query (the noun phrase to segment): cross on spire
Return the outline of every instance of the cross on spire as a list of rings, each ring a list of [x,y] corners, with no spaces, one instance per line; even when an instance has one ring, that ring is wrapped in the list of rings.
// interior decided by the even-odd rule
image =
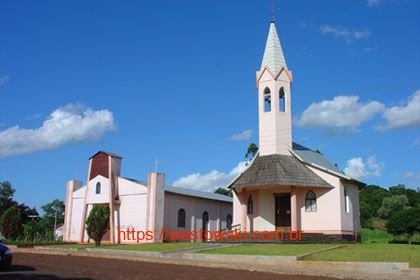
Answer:
[[[272,2],[271,17],[271,22],[274,23],[275,21],[275,1],[273,0]]]
[[[157,157],[154,162],[155,166],[155,172],[158,172],[158,166],[160,163]]]

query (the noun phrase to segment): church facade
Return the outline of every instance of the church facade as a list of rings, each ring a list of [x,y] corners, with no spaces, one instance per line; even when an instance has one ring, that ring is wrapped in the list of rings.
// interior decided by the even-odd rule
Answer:
[[[270,24],[269,31],[261,67],[256,74],[256,81],[258,92],[259,132],[259,151],[245,171],[228,185],[234,192],[234,224],[240,226],[241,230],[251,232],[255,231],[300,230],[307,233],[331,235],[348,240],[358,239],[360,230],[359,207],[359,188],[363,183],[351,178],[346,175],[320,153],[293,142],[292,137],[292,119],[291,106],[292,96],[291,83],[293,78],[291,70],[287,67],[274,20]]]
[[[104,243],[119,244],[153,242],[172,241],[200,241],[203,236],[180,238],[179,233],[184,232],[216,231],[230,228],[232,223],[232,198],[224,195],[219,194],[169,186],[165,185],[165,174],[154,172],[149,174],[147,182],[139,181],[120,176],[121,163],[122,157],[111,153],[101,151],[89,158],[89,168],[87,182],[84,186],[81,181],[73,180],[67,181],[63,237],[64,241],[84,243],[93,242],[89,237],[86,230],[86,220],[93,206],[99,204],[107,206],[110,211],[109,228],[103,239]],[[145,237],[147,232],[153,233],[151,239]],[[127,234],[127,230],[137,232],[133,235]]]

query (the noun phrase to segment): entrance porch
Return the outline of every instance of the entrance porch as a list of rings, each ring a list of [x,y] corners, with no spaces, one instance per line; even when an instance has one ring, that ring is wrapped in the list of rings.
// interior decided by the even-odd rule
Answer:
[[[299,210],[298,207],[296,187],[278,187],[253,188],[246,188],[236,193],[236,197],[239,201],[239,203],[235,204],[236,208],[239,205],[242,209],[234,209],[240,211],[241,215],[241,223],[240,227],[242,231],[273,231],[280,230],[284,231],[295,230],[300,230]]]

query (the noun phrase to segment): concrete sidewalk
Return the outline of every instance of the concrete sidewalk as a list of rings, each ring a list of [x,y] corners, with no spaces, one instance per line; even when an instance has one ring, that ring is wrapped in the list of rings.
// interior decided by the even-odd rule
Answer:
[[[329,262],[301,261],[295,256],[261,256],[239,255],[206,254],[187,252],[181,250],[165,252],[150,252],[94,248],[78,249],[69,249],[45,247],[36,247],[34,248],[12,248],[13,252],[33,253],[40,254],[81,256],[95,257],[139,261],[189,265],[207,267],[215,267],[246,270],[276,273],[281,274],[311,275],[335,277],[341,279],[362,279],[385,280],[403,279],[416,280],[420,279],[420,269],[410,269],[408,263],[363,262]],[[208,249],[206,248],[193,248],[199,250]]]

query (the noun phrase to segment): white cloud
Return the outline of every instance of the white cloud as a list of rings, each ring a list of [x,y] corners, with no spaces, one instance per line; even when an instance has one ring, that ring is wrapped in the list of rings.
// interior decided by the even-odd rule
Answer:
[[[384,106],[381,102],[373,101],[366,103],[359,103],[359,96],[337,96],[330,100],[324,100],[318,103],[312,103],[302,114],[297,120],[297,124],[303,127],[307,127],[316,129],[320,129],[330,135],[341,134],[358,131],[359,127],[365,122],[372,118],[376,114],[384,110]]]
[[[401,177],[402,179],[406,179],[415,177],[415,174],[414,173],[410,171],[406,171]]]
[[[175,181],[172,185],[176,187],[181,187],[204,191],[213,191],[220,187],[226,187],[228,183],[241,174],[246,168],[247,162],[243,161],[245,162],[241,162],[228,173],[225,173],[215,170],[205,174],[197,173],[190,174],[186,176],[180,178]]]
[[[382,3],[382,0],[366,0],[367,3],[369,7],[378,6]]]
[[[40,150],[52,149],[65,144],[70,143],[97,139],[103,136],[106,132],[115,130],[116,128],[112,113],[106,109],[94,111],[90,108],[79,104],[68,104],[53,111],[40,127],[32,129],[23,128],[16,126],[0,131],[0,157],[28,153]]]
[[[247,130],[245,130],[242,132],[232,135],[229,139],[233,141],[242,141],[247,140],[251,138],[253,134],[253,131],[249,129]]]
[[[406,102],[400,106],[393,106],[384,110],[383,117],[388,122],[384,125],[378,127],[379,129],[384,130],[394,129],[411,128],[416,128],[420,127],[420,90],[418,90],[411,96],[410,96]]]
[[[10,76],[6,75],[2,76],[0,76],[0,85],[2,85],[7,84],[10,80]]]
[[[343,38],[347,43],[351,43],[355,40],[358,40],[363,39],[369,37],[370,33],[370,31],[366,28],[362,30],[354,29],[350,30],[350,29],[344,27],[327,25],[321,25],[320,28],[322,34],[332,34],[336,37]]]
[[[382,171],[384,167],[384,163],[377,163],[375,156],[371,156],[365,161],[360,157],[353,158],[347,161],[346,166],[344,170],[345,174],[353,178],[357,179],[361,179],[371,177],[377,177],[381,176]]]

